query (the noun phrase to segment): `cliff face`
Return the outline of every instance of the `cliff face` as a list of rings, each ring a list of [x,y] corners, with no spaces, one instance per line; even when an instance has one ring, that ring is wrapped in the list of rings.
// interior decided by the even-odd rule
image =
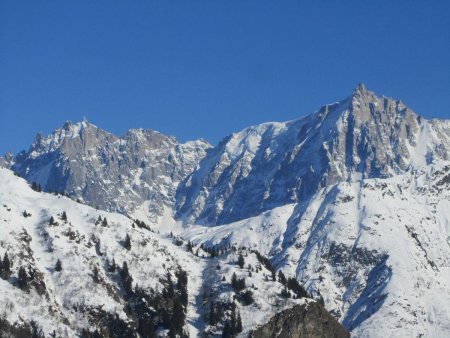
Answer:
[[[130,214],[143,203],[148,200],[150,214],[154,216],[161,214],[164,207],[174,205],[175,191],[178,183],[194,170],[200,160],[205,154],[210,145],[202,140],[180,143],[174,138],[151,130],[139,129],[129,130],[123,137],[117,137],[83,120],[79,123],[73,124],[69,122],[46,137],[39,134],[28,151],[23,151],[13,158],[9,153],[0,160],[0,164],[12,169],[30,182],[36,181],[46,191],[64,192],[73,198],[78,198],[91,206],[104,210]]]
[[[281,312],[272,317],[268,323],[251,332],[250,337],[257,338],[300,338],[304,337],[311,338],[345,338],[350,337],[350,334],[342,328],[336,320],[325,310],[323,306],[316,302],[311,302],[297,305],[290,309]]]

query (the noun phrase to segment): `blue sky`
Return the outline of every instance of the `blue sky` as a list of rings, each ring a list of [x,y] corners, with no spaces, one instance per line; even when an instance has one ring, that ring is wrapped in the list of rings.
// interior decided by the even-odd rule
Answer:
[[[323,104],[346,97],[359,82],[380,94],[400,98],[417,112],[427,117],[450,118],[450,1],[276,1],[99,1],[24,1],[2,0],[0,7],[0,153],[10,150],[16,152],[29,146],[38,130],[48,134],[67,120],[78,121],[84,116],[91,122],[120,136],[129,128],[149,128],[176,136],[181,140],[204,138],[215,144],[224,136],[247,126],[267,121],[283,121],[314,112]]]

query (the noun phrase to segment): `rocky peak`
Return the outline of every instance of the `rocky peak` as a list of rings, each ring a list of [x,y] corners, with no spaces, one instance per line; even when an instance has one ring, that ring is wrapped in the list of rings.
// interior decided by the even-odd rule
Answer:
[[[4,155],[0,157],[0,166],[2,166],[8,168],[11,166],[14,160],[14,156],[12,152],[10,151],[9,151],[4,154]]]
[[[352,97],[357,98],[362,97],[373,96],[375,95],[374,92],[368,90],[364,84],[363,83],[359,83],[354,89],[352,93]]]
[[[77,123],[67,122],[48,136],[38,135],[28,152],[22,152],[15,157],[15,162],[12,168],[30,181],[36,181],[46,190],[63,192],[80,199],[93,206],[106,210],[130,213],[146,201],[150,201],[152,215],[161,213],[164,205],[174,204],[174,186],[194,169],[210,145],[204,142],[181,144],[173,137],[164,135],[155,131],[143,129],[130,130],[122,137],[118,137],[99,128],[84,119]]]
[[[337,103],[326,105],[315,113],[300,119],[284,123],[270,123],[248,128],[227,138],[200,163],[200,167],[179,187],[178,216],[188,222],[198,222],[212,224],[223,224],[256,215],[265,210],[288,203],[305,201],[321,188],[343,181],[353,182],[362,178],[388,177],[404,172],[412,167],[421,167],[435,160],[449,158],[450,144],[442,123],[431,123],[417,115],[400,101],[385,97],[379,97],[361,84],[356,87],[351,96]]]

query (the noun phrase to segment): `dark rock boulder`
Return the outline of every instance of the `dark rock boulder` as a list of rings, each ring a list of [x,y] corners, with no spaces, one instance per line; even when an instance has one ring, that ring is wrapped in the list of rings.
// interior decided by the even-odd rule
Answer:
[[[270,319],[268,323],[254,330],[250,333],[250,337],[257,338],[300,338],[304,337],[311,338],[345,338],[350,337],[349,333],[341,327],[339,323],[330,315],[320,303],[312,301],[303,304],[297,305],[290,309],[285,310],[277,314]]]

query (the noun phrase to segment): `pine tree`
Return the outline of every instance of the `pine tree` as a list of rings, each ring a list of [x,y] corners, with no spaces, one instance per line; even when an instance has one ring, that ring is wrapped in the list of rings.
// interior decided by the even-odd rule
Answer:
[[[3,258],[2,267],[3,265],[3,271],[8,272],[10,272],[11,265],[8,254],[6,251]]]
[[[239,311],[238,310],[236,322],[235,331],[236,334],[242,332],[243,329],[241,316]]]
[[[65,211],[63,211],[63,214],[62,212],[61,218],[63,221],[67,221],[68,217],[67,219],[67,215]]]
[[[125,248],[129,251],[131,248],[131,240],[129,235],[127,234],[124,241],[124,248]]]
[[[188,291],[187,287],[188,279],[186,271],[180,269],[177,273],[177,288],[179,292],[179,297],[181,302],[184,307],[187,307],[188,301]]]
[[[253,292],[250,290],[246,290],[240,294],[242,298],[243,304],[246,305],[252,305],[250,304],[254,303]]]
[[[60,260],[61,259],[57,259],[57,261],[55,267],[55,271],[60,272],[62,269],[62,264]]]
[[[243,258],[242,254],[239,254],[237,262],[237,264],[241,269],[243,268],[245,264],[244,257]]]
[[[49,225],[54,225],[55,223],[53,216],[51,216],[49,221]]]
[[[167,299],[173,299],[175,296],[174,286],[171,275],[169,271],[167,271],[166,276],[165,284],[165,288],[163,292],[163,296]]]
[[[226,321],[224,325],[223,331],[222,334],[222,338],[231,338],[232,336],[232,331],[231,326],[229,321]]]
[[[231,282],[233,289],[237,289],[237,278],[236,273],[233,273],[232,277]]]
[[[288,284],[287,283],[286,277],[285,276],[281,270],[280,270],[278,274],[279,280],[280,283],[284,285]]]
[[[106,227],[108,224],[106,217],[105,217],[102,222],[101,225],[104,227]]]
[[[299,283],[296,278],[289,278],[287,284],[288,288],[292,290],[297,296],[297,298],[303,298],[308,296],[306,291]]]
[[[230,322],[231,332],[233,336],[235,335],[236,331],[235,332],[236,326],[236,304],[233,302],[231,305],[231,311]]]
[[[215,305],[213,301],[211,301],[210,305],[209,320],[209,324],[212,326],[216,324],[217,324],[218,320],[216,315],[215,312]]]
[[[183,327],[185,323],[185,317],[186,317],[183,306],[180,299],[177,296],[174,301],[173,312],[172,316],[171,325],[169,329],[169,336],[176,336],[177,333],[181,337],[183,332]]]
[[[24,267],[21,266],[19,269],[18,274],[18,284],[19,288],[23,289],[27,287],[27,274]]]
[[[131,294],[132,290],[132,283],[133,279],[129,272],[128,267],[126,262],[124,261],[122,266],[121,273],[122,282],[124,287],[125,294],[129,296]]]
[[[286,286],[285,286],[281,292],[281,297],[286,298],[290,298],[291,296],[291,295]]]
[[[94,266],[93,271],[93,279],[95,283],[99,283],[100,279],[99,278],[99,272],[97,266]]]
[[[137,331],[140,335],[140,337],[145,338],[157,338],[156,331],[155,331],[153,319],[149,316],[145,316],[144,318],[139,318],[138,320]]]

